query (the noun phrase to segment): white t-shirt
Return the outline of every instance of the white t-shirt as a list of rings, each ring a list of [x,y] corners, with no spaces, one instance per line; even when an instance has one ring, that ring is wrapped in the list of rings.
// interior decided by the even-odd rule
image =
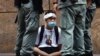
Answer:
[[[56,39],[54,27],[52,30],[48,30],[47,28],[44,28],[44,32],[42,40],[40,44],[38,47],[57,47],[59,45],[57,44],[56,43]],[[41,29],[41,27],[39,27],[38,32],[38,33],[36,41],[36,45],[38,45],[39,43],[39,37]],[[50,45],[46,44],[46,41],[49,36],[51,36],[50,39],[52,42],[52,44]],[[61,30],[58,26],[59,38],[58,43],[60,43],[61,34]]]

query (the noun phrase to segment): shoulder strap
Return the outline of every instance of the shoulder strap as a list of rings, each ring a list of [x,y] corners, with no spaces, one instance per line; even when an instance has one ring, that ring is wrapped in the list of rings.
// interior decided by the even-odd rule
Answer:
[[[41,28],[39,39],[39,42],[38,44],[39,46],[43,38],[44,30],[44,25],[42,25]],[[59,36],[58,27],[56,25],[54,28],[55,32],[56,40],[57,45],[58,44]]]
[[[43,26],[42,24],[40,33],[39,38],[39,42],[38,44],[39,46],[43,38],[44,30],[44,24]]]
[[[55,30],[56,42],[58,45],[59,36],[58,27],[56,25],[54,29]]]

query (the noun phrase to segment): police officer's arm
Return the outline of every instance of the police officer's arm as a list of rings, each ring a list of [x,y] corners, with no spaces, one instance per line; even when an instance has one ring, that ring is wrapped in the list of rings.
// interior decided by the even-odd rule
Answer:
[[[38,53],[40,55],[45,56],[49,56],[49,54],[41,50],[37,47],[35,47],[33,48],[34,52]]]
[[[87,8],[92,4],[92,0],[87,0]]]

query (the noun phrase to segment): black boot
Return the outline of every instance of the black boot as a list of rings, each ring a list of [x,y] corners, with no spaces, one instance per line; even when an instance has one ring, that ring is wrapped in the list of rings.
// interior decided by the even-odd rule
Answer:
[[[20,52],[16,52],[16,56],[20,56]]]
[[[88,56],[93,56],[93,52],[89,52],[84,55]]]
[[[18,49],[16,52],[16,56],[20,56],[20,51]]]
[[[86,56],[86,54],[81,54],[83,55],[78,55],[81,56]]]
[[[22,54],[24,55],[20,55],[23,56],[33,56],[30,54]]]

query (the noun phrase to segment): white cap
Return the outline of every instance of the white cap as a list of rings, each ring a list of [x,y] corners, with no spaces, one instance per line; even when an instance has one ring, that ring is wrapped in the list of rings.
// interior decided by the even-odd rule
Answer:
[[[55,13],[46,13],[48,14],[44,15],[44,20],[48,19],[48,18],[52,17],[56,18],[57,17]]]

